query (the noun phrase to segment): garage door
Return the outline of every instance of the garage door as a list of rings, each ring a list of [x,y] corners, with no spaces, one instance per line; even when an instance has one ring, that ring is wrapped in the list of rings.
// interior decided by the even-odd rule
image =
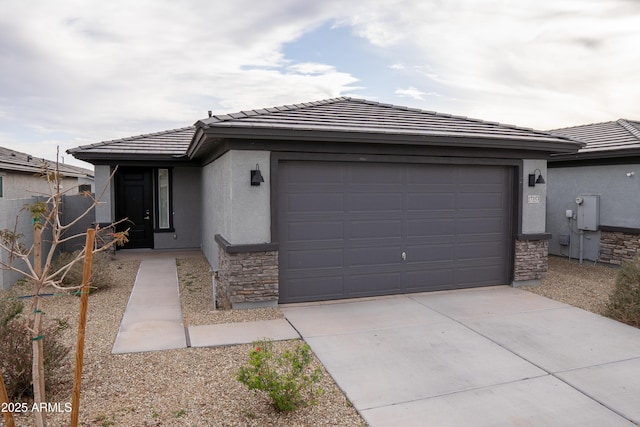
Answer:
[[[278,217],[280,302],[298,302],[507,284],[509,272],[511,205],[511,175],[509,167],[411,164],[283,161],[278,167]]]

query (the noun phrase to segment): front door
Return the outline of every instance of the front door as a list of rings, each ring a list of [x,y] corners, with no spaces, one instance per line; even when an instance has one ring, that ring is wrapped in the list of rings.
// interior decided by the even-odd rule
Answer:
[[[117,227],[120,232],[129,229],[128,242],[124,248],[153,248],[153,225],[152,192],[152,170],[148,168],[130,168],[124,167],[118,169],[116,176],[116,220],[127,219]]]

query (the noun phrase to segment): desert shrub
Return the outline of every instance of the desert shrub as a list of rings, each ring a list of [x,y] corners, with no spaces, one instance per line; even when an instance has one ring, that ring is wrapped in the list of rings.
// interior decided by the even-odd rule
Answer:
[[[610,298],[606,310],[606,315],[614,319],[636,327],[640,327],[640,256],[637,256],[633,261],[624,263],[619,271],[617,276],[615,289]]]
[[[0,301],[0,355],[0,365],[9,397],[11,401],[16,401],[25,396],[34,396],[31,384],[32,378],[32,356],[31,335],[25,325],[25,318],[21,316],[24,306],[22,302],[13,300]],[[52,380],[58,371],[65,366],[66,357],[70,349],[60,342],[61,332],[68,327],[66,321],[54,320],[46,322],[43,326],[44,367],[47,388],[52,385]]]
[[[317,384],[321,378],[321,368],[311,369],[311,351],[308,344],[299,344],[292,350],[286,350],[280,354],[275,354],[273,343],[267,340],[254,342],[249,354],[249,365],[241,367],[237,373],[237,379],[251,390],[257,390],[265,392],[270,398],[275,409],[279,411],[291,411],[305,405],[315,403],[315,398],[324,391]]]
[[[92,291],[105,289],[111,285],[112,279],[111,271],[108,267],[110,259],[108,254],[104,252],[93,253],[92,264],[91,278],[90,282]],[[62,284],[67,287],[78,286],[82,283],[83,273],[83,261],[81,260],[74,264],[66,275]],[[78,256],[79,250],[72,252],[62,252],[56,257],[52,263],[52,271],[56,271],[63,266],[69,263]]]

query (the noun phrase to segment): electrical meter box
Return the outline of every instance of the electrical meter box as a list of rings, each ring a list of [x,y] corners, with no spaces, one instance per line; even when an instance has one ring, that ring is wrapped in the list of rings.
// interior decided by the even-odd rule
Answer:
[[[599,195],[582,195],[576,198],[577,208],[577,227],[579,230],[590,231],[597,231],[599,227]]]

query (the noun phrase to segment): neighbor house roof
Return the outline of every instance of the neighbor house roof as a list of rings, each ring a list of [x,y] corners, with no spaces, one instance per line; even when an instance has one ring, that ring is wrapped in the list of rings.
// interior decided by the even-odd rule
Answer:
[[[589,158],[612,157],[640,154],[640,122],[631,120],[619,119],[620,120],[563,128],[549,131],[556,135],[569,137],[583,141],[587,144],[580,149],[575,157],[578,158]],[[564,160],[568,156],[562,156]]]
[[[0,147],[0,170],[28,173],[41,173],[44,162],[50,168],[55,167],[55,161],[39,158],[35,156],[3,147]],[[93,178],[95,173],[91,170],[75,166],[59,163],[58,167],[61,173],[65,176],[72,177]]]
[[[82,146],[67,150],[68,153],[79,159],[113,159],[120,158],[126,160],[133,157],[153,160],[174,159],[184,157],[195,132],[195,125],[182,128],[112,140]]]
[[[510,143],[518,144],[520,149],[542,149],[573,152],[583,144],[579,141],[537,130],[464,117],[346,97],[341,97],[320,101],[238,112],[233,114],[211,116],[196,123],[197,129],[193,144],[189,148],[190,157],[197,151],[204,136],[216,138],[237,138],[305,140],[321,140],[376,143],[403,143],[433,145],[444,144],[504,148]]]

